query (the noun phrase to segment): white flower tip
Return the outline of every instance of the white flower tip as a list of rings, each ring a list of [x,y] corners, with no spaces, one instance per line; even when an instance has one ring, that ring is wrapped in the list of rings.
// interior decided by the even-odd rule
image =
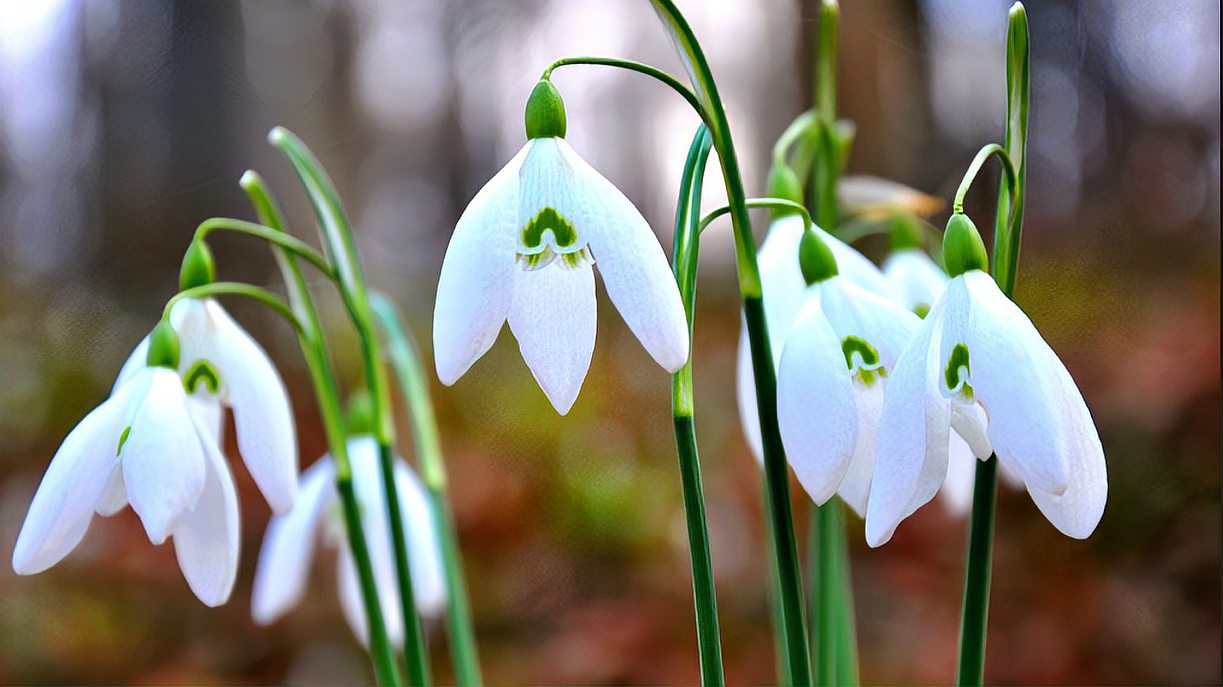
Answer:
[[[32,552],[28,551],[28,547],[22,545],[22,541],[19,539],[18,544],[14,552],[12,562],[12,566],[15,573],[22,576],[36,574],[50,567],[49,565],[40,565],[36,564]]]
[[[298,487],[296,476],[290,479],[266,490],[264,496],[273,512],[278,515],[286,514],[292,509],[297,497]]]
[[[580,390],[580,386],[571,390],[566,389],[562,390],[557,390],[553,392],[546,388],[543,389],[547,398],[560,416],[566,416],[576,401],[577,395]]]
[[[660,351],[656,360],[668,373],[673,374],[677,373],[688,361],[689,357],[689,343],[686,334],[686,323],[685,325],[685,335],[674,343],[674,345]]]
[[[234,580],[230,580],[229,584],[222,589],[205,590],[192,587],[192,591],[202,603],[211,608],[215,608],[225,604],[231,595],[234,584]]]
[[[877,548],[887,543],[892,537],[896,529],[896,525],[886,526],[881,526],[877,518],[873,520],[868,513],[865,526],[866,537],[866,541],[871,548]]]

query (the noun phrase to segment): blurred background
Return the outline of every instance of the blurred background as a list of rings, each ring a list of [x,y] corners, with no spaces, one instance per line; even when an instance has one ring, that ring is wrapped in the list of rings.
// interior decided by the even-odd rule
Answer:
[[[314,148],[346,200],[370,281],[398,301],[428,355],[434,289],[448,235],[467,200],[523,144],[522,109],[530,88],[548,62],[567,55],[621,56],[683,71],[646,1],[566,0],[144,2],[112,0],[0,0],[0,559],[0,683],[350,683],[368,680],[366,659],[340,616],[332,560],[316,560],[307,602],[273,627],[251,622],[249,591],[268,510],[230,445],[242,502],[244,552],[233,598],[215,610],[192,597],[167,546],[152,547],[131,510],[95,522],[83,543],[62,563],[38,576],[18,578],[7,562],[30,499],[58,443],[80,417],[105,397],[120,365],[175,291],[180,257],[197,223],[212,215],[252,217],[236,181],[247,167],[260,171],[278,193],[298,235],[315,241],[308,204],[288,165],[264,141],[272,125],[289,126]],[[1097,421],[1109,463],[1110,499],[1100,529],[1086,542],[1060,536],[1023,493],[1001,490],[987,676],[998,683],[1217,683],[1220,679],[1220,145],[1219,4],[1214,1],[1071,3],[1031,0],[1032,114],[1026,227],[1017,298],[1075,376]],[[433,383],[486,677],[492,684],[695,683],[698,679],[684,524],[669,413],[669,382],[601,296],[599,337],[592,369],[572,413],[560,419],[537,388],[508,334],[452,389]],[[849,172],[884,176],[948,200],[977,147],[1002,137],[1006,1],[860,0],[842,7],[840,108],[859,127]],[[695,350],[697,413],[728,679],[740,685],[773,681],[759,476],[738,428],[732,375],[739,323],[728,225],[705,240]],[[863,680],[873,683],[947,683],[953,679],[966,523],[934,502],[909,519],[885,548],[868,550],[856,519],[851,527]],[[763,193],[771,142],[810,101],[815,0],[681,2],[705,47],[729,109],[749,193]],[[598,67],[568,67],[554,76],[568,107],[570,143],[638,204],[670,251],[674,197],[696,116],[675,95],[647,78]],[[227,306],[273,355],[294,397],[304,466],[325,450],[313,397],[292,332],[260,308],[232,300]],[[267,249],[249,240],[217,236],[213,243],[222,277],[273,285],[277,277]],[[344,385],[358,383],[358,357],[338,301],[320,284]],[[442,627],[433,627],[434,667],[440,681],[451,680]],[[979,217],[992,217],[987,182],[968,204]],[[721,182],[711,164],[705,203],[722,205]],[[807,501],[796,489],[800,539],[805,538]],[[884,244],[867,240],[860,247],[881,260]]]

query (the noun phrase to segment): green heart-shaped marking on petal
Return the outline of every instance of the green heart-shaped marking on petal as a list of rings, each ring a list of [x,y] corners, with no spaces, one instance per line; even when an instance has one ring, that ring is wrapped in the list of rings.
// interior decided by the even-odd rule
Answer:
[[[574,246],[577,240],[577,233],[572,223],[551,206],[546,206],[523,228],[521,235],[521,247],[525,249],[525,253],[537,253],[548,247],[563,249]],[[546,241],[544,234],[550,230],[552,235],[551,241]],[[557,252],[566,252],[561,249]]]
[[[945,382],[949,391],[962,393],[970,399],[973,395],[973,390],[967,379],[971,374],[970,357],[966,344],[958,343],[953,347],[944,372]]]
[[[220,375],[213,365],[205,359],[196,360],[183,377],[183,383],[186,391],[190,394],[195,392],[198,386],[202,382],[209,393],[217,394],[220,384]]]

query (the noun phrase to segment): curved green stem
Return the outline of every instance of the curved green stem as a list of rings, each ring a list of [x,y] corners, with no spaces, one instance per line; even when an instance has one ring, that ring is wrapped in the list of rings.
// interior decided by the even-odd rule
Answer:
[[[673,375],[672,392],[673,419],[689,542],[702,684],[707,687],[725,685],[711,555],[694,421],[694,400],[692,384],[693,363],[691,354],[684,366]],[[700,234],[698,222],[704,172],[711,146],[707,128],[701,124],[693,140],[683,173],[677,207],[673,258],[675,274],[686,313],[691,351]]]
[[[753,209],[758,208],[768,208],[792,211],[803,217],[805,230],[810,230],[812,223],[811,218],[806,208],[800,204],[786,199],[769,197],[747,198],[744,202],[747,208]],[[710,212],[700,219],[697,228],[698,232],[702,232],[715,220],[730,213],[732,209],[730,205],[720,207]]]
[[[1013,296],[1022,230],[1028,121],[1029,79],[1029,38],[1026,11],[1021,3],[1017,2],[1010,9],[1007,44],[1007,125],[1004,151],[1000,156],[1009,183],[1000,186],[999,200],[995,220],[994,254],[991,263],[993,277],[1008,298]],[[973,507],[970,525],[959,648],[957,684],[975,687],[983,685],[997,485],[997,456],[976,466]]]
[[[393,303],[382,294],[374,292],[370,294],[372,309],[387,340],[386,353],[398,380],[400,391],[407,401],[418,462],[434,520],[438,528],[447,587],[447,625],[457,685],[477,687],[482,684],[482,679],[467,587],[464,576],[459,544],[453,514],[447,493],[447,480],[438,431],[426,378],[415,341],[401,322]]]
[[[336,468],[336,487],[341,500],[346,532],[358,576],[369,635],[369,648],[378,685],[401,685],[401,679],[382,613],[367,542],[361,520],[360,506],[355,494],[339,392],[331,366],[317,311],[298,265],[296,254],[283,247],[276,252],[277,261],[285,280],[292,309],[302,326],[298,330],[299,343],[309,371],[329,448]],[[239,182],[251,201],[261,222],[273,231],[284,232],[284,225],[280,211],[258,175],[248,170]]]
[[[608,66],[633,71],[653,78],[661,82],[679,94],[703,117],[703,108],[693,91],[673,76],[662,70],[647,64],[624,59],[600,57],[581,56],[565,58],[556,61],[544,70],[541,76],[541,80],[549,80],[553,71],[557,68],[568,65],[587,65]]]
[[[333,261],[341,297],[359,338],[366,381],[373,401],[376,420],[374,433],[379,445],[380,464],[392,547],[394,554],[404,628],[405,654],[408,669],[407,678],[411,684],[426,685],[430,683],[428,657],[420,617],[415,604],[400,500],[394,474],[394,422],[388,384],[366,291],[364,274],[356,251],[354,238],[345,212],[333,185],[315,156],[301,140],[286,129],[277,126],[269,134],[269,141],[284,153],[294,167],[312,203],[323,240]]]
[[[785,164],[788,158],[791,147],[800,141],[809,136],[813,128],[819,122],[815,110],[807,110],[796,117],[777,139],[774,145],[772,155],[774,164]],[[799,182],[806,182],[801,176]]]
[[[1001,163],[1006,183],[1004,187],[1011,193],[1015,193],[1017,189],[1017,178],[1014,167],[1006,151],[1000,144],[991,143],[982,147],[975,156],[967,169],[955,194],[953,202],[953,213],[962,213],[966,195],[982,167],[990,157],[997,157]]]
[[[185,299],[210,297],[224,295],[236,295],[256,300],[282,316],[299,334],[304,329],[293,309],[281,299],[266,289],[242,282],[212,282],[180,291],[168,300],[163,310],[163,319],[168,319],[171,311],[176,304]]]
[[[750,346],[762,440],[766,489],[766,506],[772,532],[773,553],[777,563],[778,594],[790,665],[790,676],[797,685],[810,685],[811,677],[802,589],[789,488],[789,473],[777,421],[776,376],[762,298],[762,287],[741,173],[725,110],[709,65],[691,28],[672,0],[652,0],[653,5],[686,65],[697,97],[703,107],[698,110],[709,128],[722,170],[734,230],[738,280]]]
[[[334,279],[334,273],[326,258],[312,247],[290,235],[275,230],[264,225],[231,218],[218,217],[205,220],[197,228],[195,236],[196,240],[204,240],[210,233],[223,230],[259,238],[274,245],[284,251],[307,261],[328,277]]]

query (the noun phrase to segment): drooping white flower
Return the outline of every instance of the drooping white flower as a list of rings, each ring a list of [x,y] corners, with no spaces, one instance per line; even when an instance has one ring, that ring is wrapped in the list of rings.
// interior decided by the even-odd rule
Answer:
[[[555,409],[564,415],[575,401],[590,364],[597,330],[593,265],[597,264],[609,296],[631,330],[658,364],[671,373],[681,368],[688,358],[687,325],[677,286],[660,244],[644,218],[623,194],[578,156],[563,138],[563,108],[560,127],[530,138],[521,151],[479,191],[459,219],[442,264],[434,317],[434,349],[438,376],[445,385],[453,384],[491,347],[506,320],[528,367]]]
[[[297,443],[292,410],[284,384],[266,352],[225,310],[215,299],[188,299],[176,303],[170,314],[170,321],[181,341],[179,371],[192,395],[214,399],[218,425],[221,405],[233,411],[238,450],[255,482],[274,512],[285,512],[292,506],[297,486]],[[147,337],[135,349],[119,373],[116,389],[125,383],[136,371],[144,368],[148,345]],[[123,494],[116,493],[114,499],[123,499]]]
[[[208,606],[218,606],[228,599],[236,577],[239,543],[239,513],[232,475],[216,440],[216,426],[210,421],[208,406],[188,397],[178,373],[166,367],[144,367],[136,371],[72,430],[56,452],[33,499],[13,552],[13,569],[19,574],[34,574],[50,568],[72,551],[82,539],[96,511],[106,516],[117,512],[129,499],[152,542],[159,545],[172,536],[179,565],[194,594]]]
[[[1086,404],[1068,371],[1025,315],[980,268],[970,268],[952,279],[945,294],[935,305],[896,364],[889,386],[878,431],[877,456],[866,520],[867,543],[875,547],[889,540],[900,521],[932,498],[947,474],[949,431],[954,427],[980,459],[995,453],[1002,466],[1018,475],[1041,511],[1061,532],[1076,538],[1087,538],[1101,519],[1108,491],[1102,445]]]
[[[785,340],[778,371],[778,411],[779,427],[788,459],[800,482],[818,506],[838,494],[859,514],[865,514],[875,453],[875,436],[890,371],[921,320],[907,309],[856,286],[841,276],[832,276],[811,285],[796,323]]]
[[[335,479],[335,465],[330,455],[325,455],[302,473],[300,494],[291,511],[273,516],[264,539],[258,560],[252,598],[252,617],[260,624],[271,624],[299,603],[305,592],[310,563],[319,540],[338,549],[338,583],[342,609],[356,637],[368,644],[367,626],[356,567],[346,537]],[[368,435],[350,438],[347,449],[353,475],[354,491],[361,507],[362,523],[384,618],[392,644],[403,645],[403,620],[398,597],[397,577],[376,440]],[[400,457],[395,462],[395,477],[406,534],[412,585],[418,612],[428,619],[442,614],[447,596],[438,530],[422,483]]]
[[[804,231],[804,220],[798,215],[788,215],[777,219],[772,223],[758,251],[757,259],[762,281],[763,301],[775,366],[779,363],[785,343],[802,306],[807,287],[799,262],[799,247]],[[882,273],[871,261],[854,248],[814,225],[813,229],[833,254],[842,280],[888,300],[895,298],[891,287]],[[758,461],[763,457],[751,353],[746,327],[742,324],[737,361],[737,383],[738,405],[742,427],[749,446]]]

